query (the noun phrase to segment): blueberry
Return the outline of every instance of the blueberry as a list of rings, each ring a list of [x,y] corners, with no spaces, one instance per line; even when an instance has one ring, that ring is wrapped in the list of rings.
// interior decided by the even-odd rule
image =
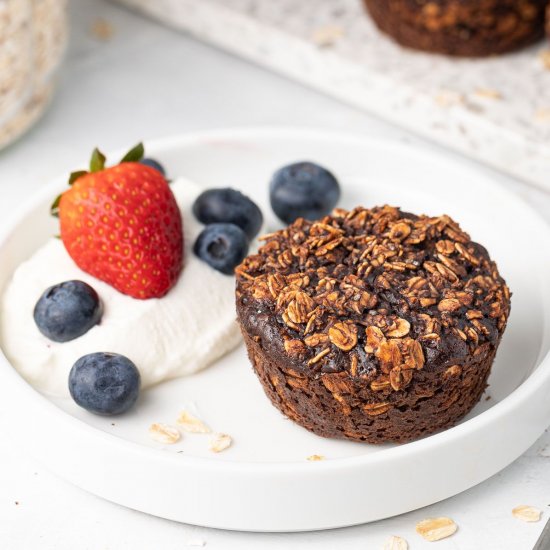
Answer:
[[[79,406],[93,413],[103,415],[115,415],[125,412],[131,408],[138,398],[140,386],[140,374],[135,364],[123,355],[112,353],[99,352],[86,355],[77,360],[69,373],[69,390],[72,397]]]
[[[163,166],[157,161],[155,159],[149,158],[144,158],[139,162],[142,164],[150,167],[154,169],[159,171],[162,175],[165,175],[165,170]]]
[[[71,280],[50,287],[41,296],[34,309],[34,320],[41,333],[51,340],[58,342],[67,342],[83,335],[94,326],[100,322],[103,311],[102,304],[96,291],[87,283],[77,280]]]
[[[330,213],[337,203],[340,196],[340,188],[337,180],[333,174],[326,169],[312,162],[297,162],[283,167],[274,173],[270,185],[270,197],[271,205],[276,215],[284,222],[290,224],[300,217],[310,220],[316,220]]]
[[[242,193],[234,189],[228,188],[221,188],[217,189],[210,189],[200,194],[193,204],[193,212],[196,218],[204,224],[221,223],[229,223],[234,224],[241,228],[251,240],[258,234],[263,222],[263,216],[261,211],[255,203]]]
[[[241,228],[233,224],[227,223],[214,223],[206,226],[204,230],[200,233],[194,245],[194,251],[197,256],[215,269],[225,274],[233,274],[235,267],[241,263],[248,253],[248,240],[247,236]]]

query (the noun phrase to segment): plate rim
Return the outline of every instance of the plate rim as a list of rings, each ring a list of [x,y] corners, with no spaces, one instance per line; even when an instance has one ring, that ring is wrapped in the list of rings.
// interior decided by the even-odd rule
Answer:
[[[175,455],[153,447],[148,447],[92,426],[60,409],[45,396],[36,390],[17,372],[0,348],[1,375],[11,377],[11,383],[29,399],[73,428],[86,431],[92,437],[133,453],[139,453],[154,459],[177,463],[178,467],[191,467],[252,474],[264,473],[268,470],[271,475],[290,473],[306,476],[365,465],[374,466],[378,463],[410,458],[464,437],[494,422],[522,404],[546,381],[550,380],[550,350],[538,359],[534,371],[512,392],[489,409],[458,425],[422,439],[388,448],[381,449],[377,452],[316,462],[314,469],[310,463],[301,461],[275,462],[268,461],[260,462],[237,460],[220,460],[215,458]],[[144,141],[148,149],[154,153],[167,149],[181,148],[204,141],[245,139],[253,136],[298,138],[319,141],[335,140],[383,150],[396,149],[407,155],[414,155],[442,165],[454,166],[463,173],[469,173],[477,179],[483,176],[484,184],[513,198],[529,211],[534,222],[550,237],[550,227],[538,212],[529,205],[522,196],[501,187],[497,181],[501,175],[479,174],[488,170],[482,166],[474,167],[468,159],[445,158],[435,151],[431,152],[416,145],[390,139],[381,139],[353,132],[337,131],[311,127],[275,126],[240,126],[187,132]],[[0,248],[4,245],[16,226],[35,208],[59,191],[65,179],[60,176],[52,180],[41,190],[7,216],[0,230]],[[108,152],[108,157],[123,154],[123,149]]]

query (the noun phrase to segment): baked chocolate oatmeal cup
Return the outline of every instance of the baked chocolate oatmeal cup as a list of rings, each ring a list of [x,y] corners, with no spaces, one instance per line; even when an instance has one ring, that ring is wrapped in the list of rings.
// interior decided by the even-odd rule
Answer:
[[[541,38],[544,32],[544,11],[548,0],[364,0],[367,9],[379,28],[404,46],[425,51],[450,55],[475,57],[492,55],[512,51],[530,44]]]
[[[482,394],[510,312],[510,292],[484,247],[476,243],[448,216],[432,217],[411,215],[389,206],[370,209],[339,210],[317,222],[300,219],[282,231],[265,236],[263,246],[237,268],[237,313],[249,357],[269,399],[282,413],[309,430],[322,436],[378,443],[391,441],[405,442],[451,426],[472,409]]]

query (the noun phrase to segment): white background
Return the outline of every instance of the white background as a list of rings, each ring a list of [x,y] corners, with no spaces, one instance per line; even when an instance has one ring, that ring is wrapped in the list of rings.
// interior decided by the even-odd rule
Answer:
[[[52,178],[79,166],[96,144],[106,151],[132,145],[139,140],[208,128],[250,125],[302,125],[343,130],[416,143],[420,147],[438,150],[443,155],[455,156],[378,120],[286,80],[100,0],[72,0],[72,38],[57,97],[44,118],[22,140],[0,154],[0,225],[18,205]],[[173,523],[121,508],[88,494],[56,478],[4,439],[0,453],[0,548],[8,550],[30,549],[81,550],[180,550],[194,541],[203,541],[208,549],[378,549],[392,533],[406,537],[411,549],[433,548],[413,531],[416,522],[430,516],[448,515],[460,525],[457,535],[436,544],[436,549],[468,549],[530,550],[550,514],[550,436],[546,433],[526,454],[502,472],[481,485],[443,503],[396,518],[363,526],[324,532],[295,534],[252,534],[217,531]],[[509,187],[525,198],[550,221],[550,195],[510,180]],[[512,507],[526,503],[544,509],[543,521],[536,524],[524,524],[511,516]],[[101,16],[114,26],[114,34],[109,41],[101,41],[91,31],[92,24]],[[1,422],[18,423],[17,417],[1,418]],[[338,506],[338,502],[327,502],[327,506]]]

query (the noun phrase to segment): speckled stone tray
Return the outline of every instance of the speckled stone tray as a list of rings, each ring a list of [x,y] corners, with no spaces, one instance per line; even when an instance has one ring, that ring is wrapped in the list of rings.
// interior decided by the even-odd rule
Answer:
[[[543,42],[519,53],[482,60],[457,60],[405,50],[380,34],[363,10],[360,0],[156,0],[116,0],[171,25],[332,95],[527,181],[550,189],[550,44]]]

